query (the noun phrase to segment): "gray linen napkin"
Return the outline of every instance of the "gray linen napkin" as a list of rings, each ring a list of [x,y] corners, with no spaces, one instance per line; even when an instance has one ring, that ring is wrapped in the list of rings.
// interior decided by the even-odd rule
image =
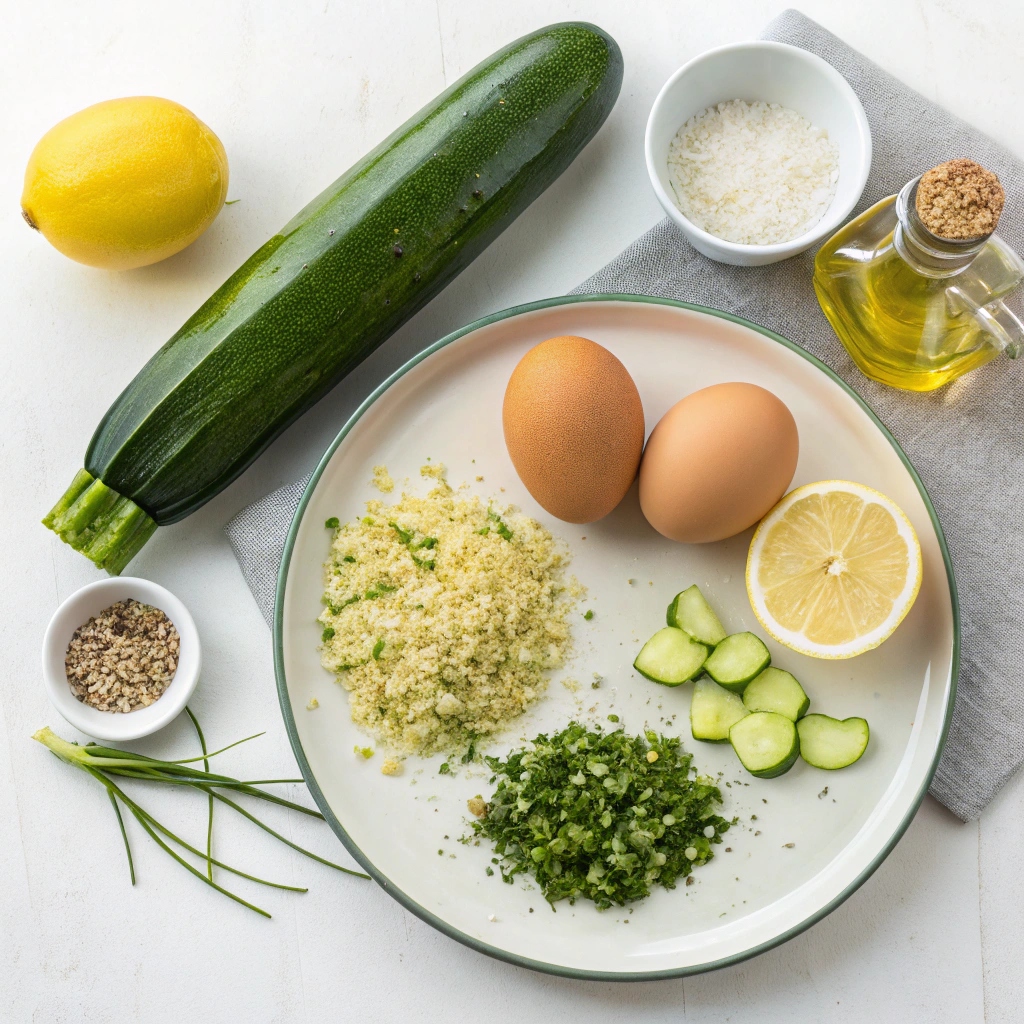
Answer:
[[[948,540],[961,600],[962,630],[961,672],[953,721],[946,748],[930,792],[965,822],[978,814],[1024,761],[1024,689],[1019,684],[1024,658],[1024,547],[1019,517],[1022,495],[1020,412],[1024,391],[1018,366],[997,360],[932,395],[916,395],[873,383],[859,373],[821,313],[811,283],[813,253],[761,268],[734,268],[715,263],[695,252],[666,219],[642,236],[611,263],[575,290],[579,293],[618,292],[677,298],[740,314],[795,341],[831,366],[868,401],[908,454],[931,495]],[[907,180],[949,158],[968,155],[1000,175],[1008,200],[999,233],[1019,252],[1024,252],[1024,165],[1007,150],[907,87],[796,10],[785,11],[768,26],[762,38],[798,45],[826,59],[845,76],[863,103],[873,132],[874,158],[868,183],[857,212],[898,190]],[[245,509],[228,525],[227,532],[248,583],[269,624],[272,617],[274,590],[286,533],[305,481],[281,489]]]

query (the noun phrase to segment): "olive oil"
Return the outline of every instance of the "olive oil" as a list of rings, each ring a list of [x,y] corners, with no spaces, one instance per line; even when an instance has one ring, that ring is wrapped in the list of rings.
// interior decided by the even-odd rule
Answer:
[[[815,260],[814,285],[821,307],[857,366],[870,378],[910,391],[932,391],[1004,352],[1013,356],[1024,337],[1024,326],[1000,301],[1022,283],[1024,267],[1015,253],[996,236],[966,242],[937,239],[916,220],[911,201],[915,180],[897,195],[883,200],[840,229],[819,251]]]

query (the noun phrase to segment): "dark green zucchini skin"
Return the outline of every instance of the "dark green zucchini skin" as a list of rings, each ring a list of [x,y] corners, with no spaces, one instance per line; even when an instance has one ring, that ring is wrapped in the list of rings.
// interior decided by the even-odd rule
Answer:
[[[235,479],[278,435],[446,285],[564,171],[602,125],[617,99],[622,77],[622,54],[613,39],[592,24],[566,23],[548,27],[517,40],[480,64],[407,122],[308,205],[231,276],[144,367],[107,412],[91,440],[84,464],[89,473],[165,526],[189,515]]]

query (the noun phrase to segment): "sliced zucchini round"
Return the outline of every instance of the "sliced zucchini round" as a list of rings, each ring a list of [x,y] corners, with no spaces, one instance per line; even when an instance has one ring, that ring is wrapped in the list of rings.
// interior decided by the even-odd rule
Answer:
[[[756,712],[748,714],[731,727],[729,737],[731,744],[743,766],[753,775],[762,778],[772,778],[782,775],[792,767],[800,753],[800,742],[795,724],[783,715],[773,712]]]
[[[815,767],[828,770],[837,770],[853,764],[863,755],[869,743],[870,731],[866,720],[857,716],[841,720],[820,714],[811,714],[801,719],[797,724],[800,742],[800,753],[805,761]]]
[[[674,627],[665,627],[657,632],[641,649],[634,662],[634,668],[647,678],[659,683],[672,686],[679,685],[691,679],[700,671],[708,656],[707,647],[693,639],[687,632]]]
[[[710,742],[728,742],[731,727],[748,713],[739,695],[720,686],[708,677],[702,677],[696,681],[691,699],[690,710],[691,731],[694,739]]]
[[[710,647],[714,647],[725,638],[727,634],[718,617],[696,585],[692,586],[677,594],[669,606],[667,613],[667,625],[682,629],[699,641]]]
[[[770,654],[764,643],[755,635],[749,632],[742,632],[727,636],[718,644],[708,658],[704,666],[706,672],[719,684],[729,689],[742,693],[747,683],[770,665]]]
[[[790,672],[769,666],[756,676],[744,689],[742,701],[749,712],[770,711],[781,714],[795,722],[805,715],[810,705],[808,696],[794,676]]]

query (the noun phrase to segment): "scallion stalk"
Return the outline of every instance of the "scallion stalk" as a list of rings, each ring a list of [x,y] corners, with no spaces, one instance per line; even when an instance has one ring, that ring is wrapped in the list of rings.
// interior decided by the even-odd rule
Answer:
[[[367,879],[368,875],[339,865],[317,855],[286,838],[219,790],[256,798],[322,819],[320,812],[261,789],[259,785],[303,782],[299,779],[278,779],[243,781],[209,771],[209,759],[256,736],[249,737],[209,753],[200,725],[190,709],[186,709],[196,731],[203,753],[199,757],[162,760],[123,750],[90,743],[84,746],[60,738],[47,727],[36,732],[33,737],[64,762],[84,771],[103,785],[113,806],[125,847],[132,885],[136,882],[133,856],[121,809],[122,804],[147,835],[176,861],[206,884],[244,906],[266,917],[270,914],[214,881],[213,866],[260,884],[291,891],[306,892],[305,888],[266,880],[231,866],[213,857],[213,801],[222,802],[269,834],[306,857],[345,873]],[[163,825],[123,790],[111,777],[119,777],[196,789],[206,795],[208,808],[206,853],[185,841]],[[197,869],[167,843],[165,839],[204,862],[205,874]],[[193,765],[196,761],[203,761],[203,770]]]

